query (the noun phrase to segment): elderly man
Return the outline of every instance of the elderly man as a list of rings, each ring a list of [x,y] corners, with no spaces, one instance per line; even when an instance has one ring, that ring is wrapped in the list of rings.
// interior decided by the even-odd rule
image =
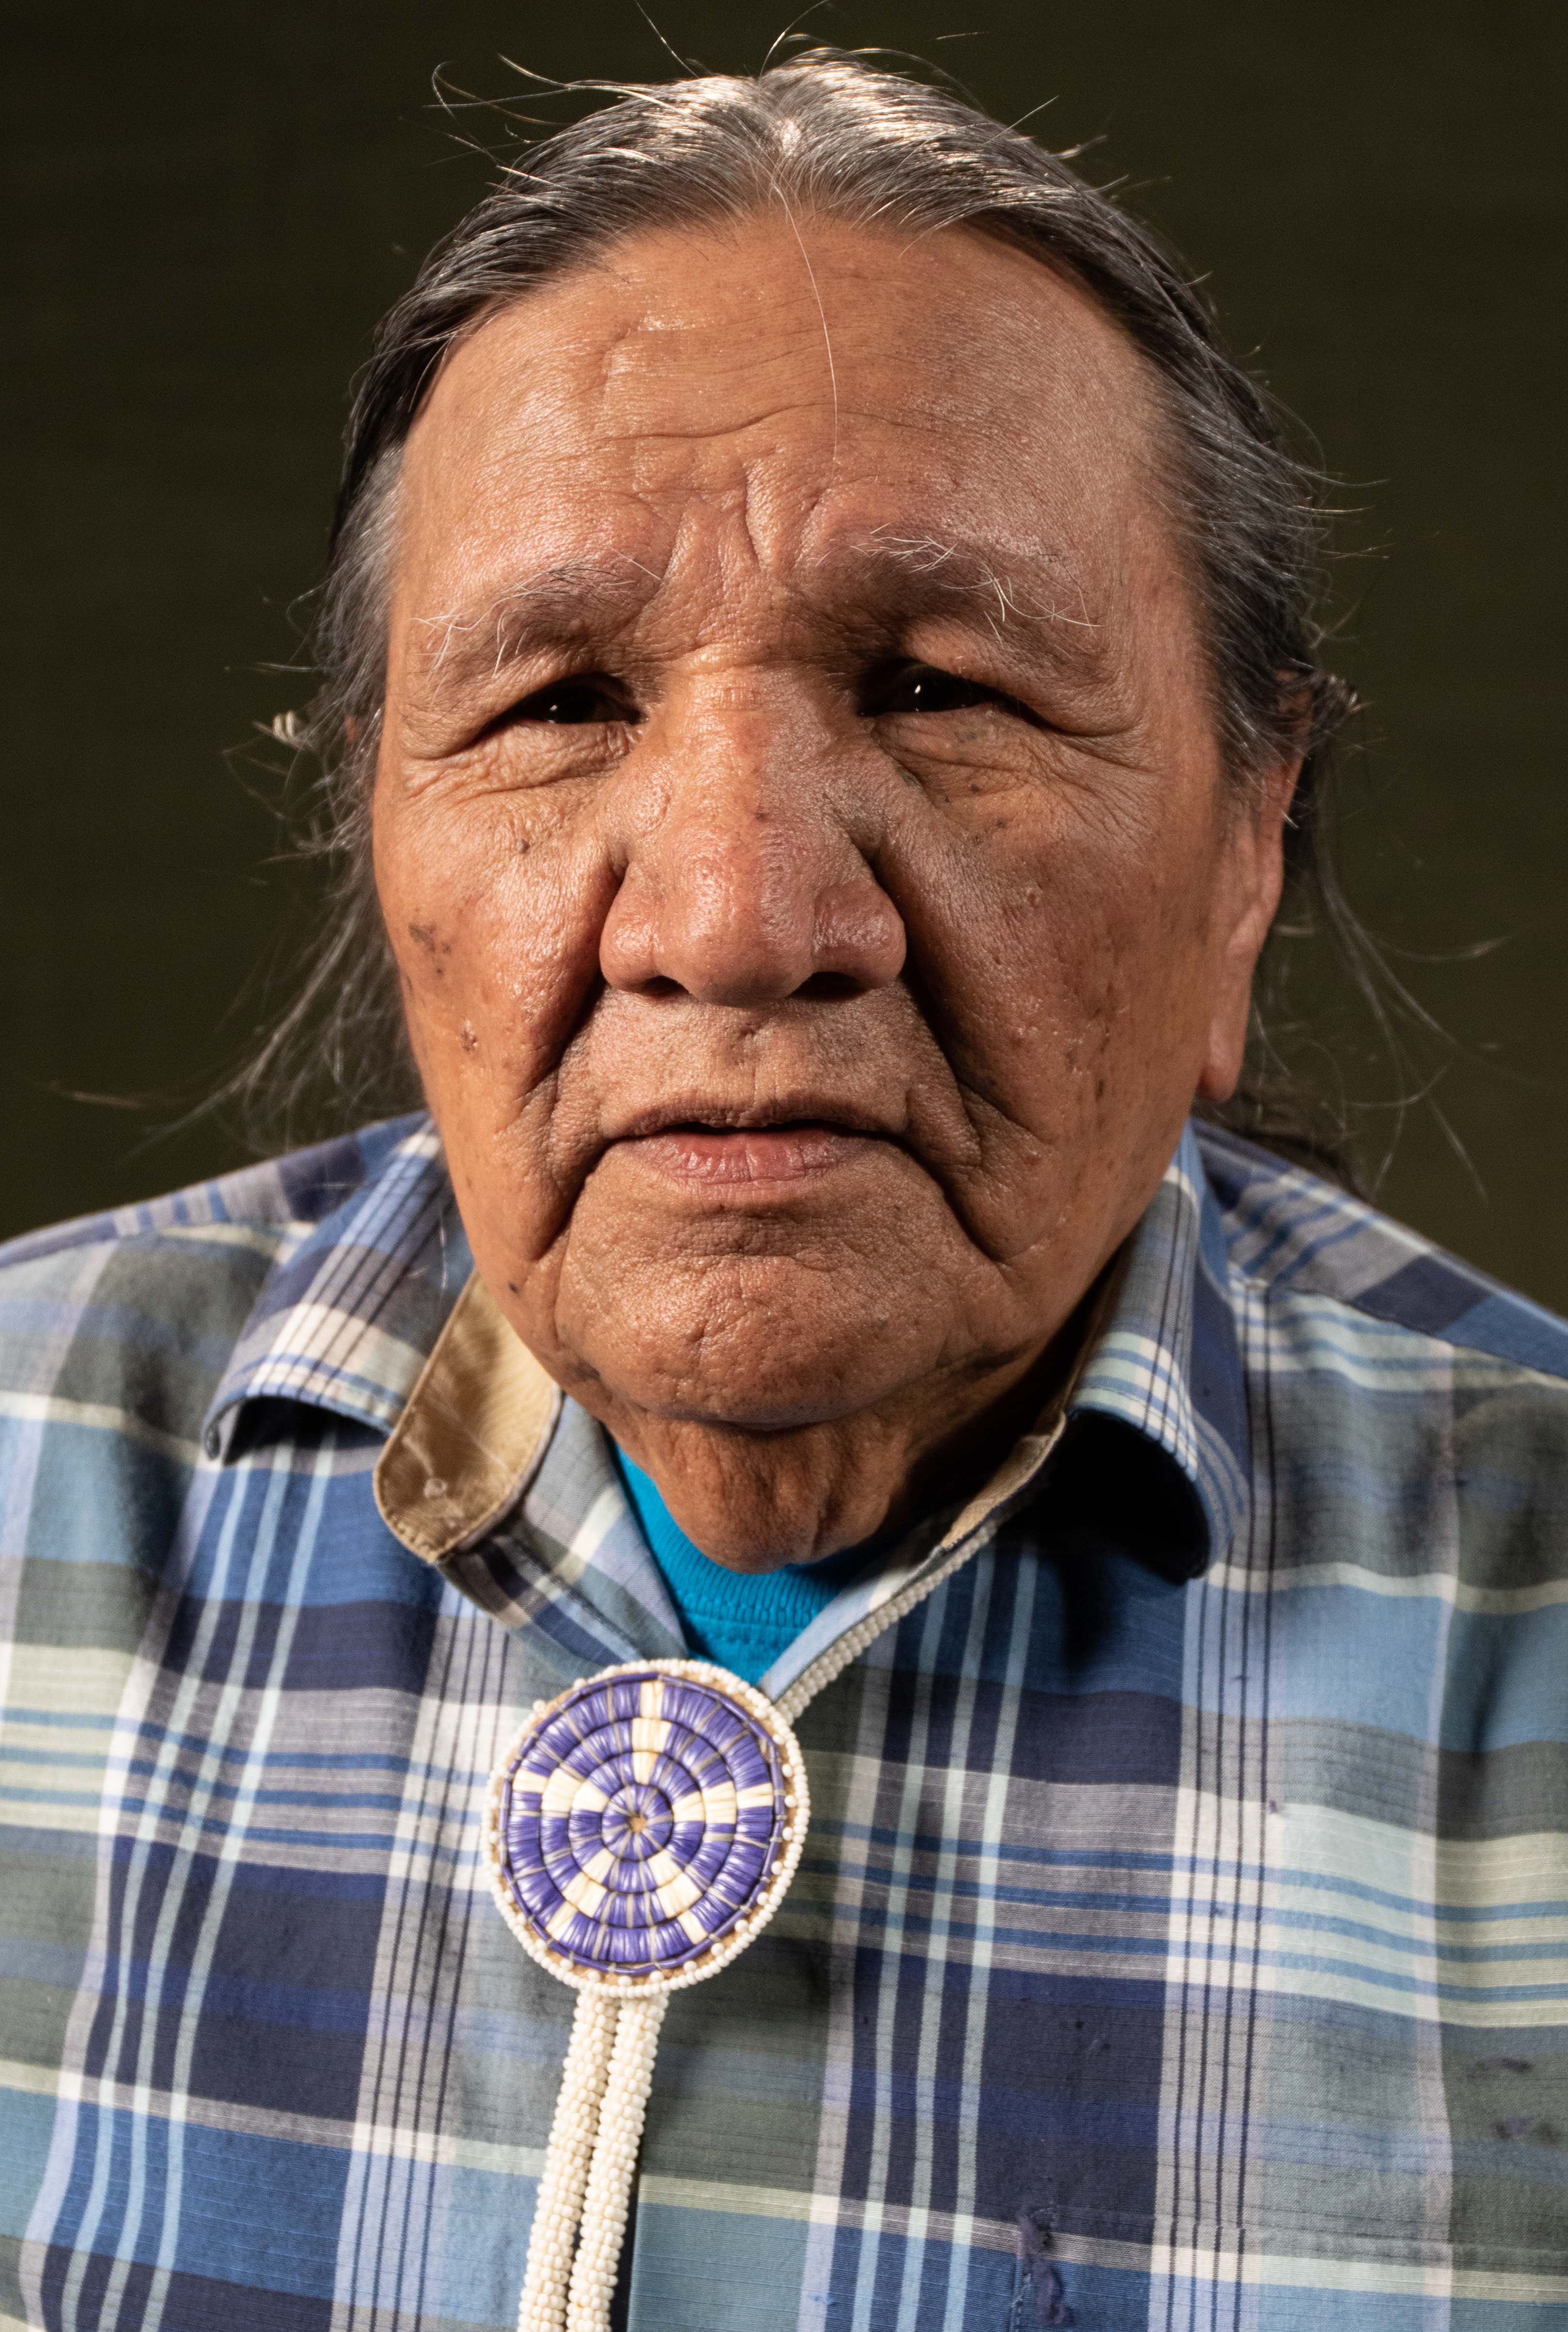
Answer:
[[[1308,606],[1315,524],[1301,476],[1169,256],[1064,166],[945,96],[826,54],[763,75],[635,92],[539,149],[444,245],[385,327],[356,410],[311,718],[352,889],[316,984],[351,1031],[385,977],[429,1111],[173,1198],[21,1242],[3,1269],[8,1700],[4,2321],[66,2327],[604,2327],[664,2332],[1522,2327],[1568,2321],[1564,1452],[1568,1332],[1323,1182],[1191,1118],[1235,1088],[1296,787],[1334,719]]]

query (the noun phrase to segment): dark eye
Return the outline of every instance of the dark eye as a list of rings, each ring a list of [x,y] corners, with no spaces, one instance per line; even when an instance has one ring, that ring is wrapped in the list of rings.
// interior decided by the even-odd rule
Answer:
[[[909,663],[886,668],[871,675],[864,691],[861,711],[871,717],[896,714],[941,714],[991,704],[1028,718],[1024,706],[989,685],[970,681],[926,664]]]
[[[590,674],[551,683],[518,702],[506,716],[509,722],[525,722],[560,726],[635,722],[641,717],[611,680],[605,674]]]

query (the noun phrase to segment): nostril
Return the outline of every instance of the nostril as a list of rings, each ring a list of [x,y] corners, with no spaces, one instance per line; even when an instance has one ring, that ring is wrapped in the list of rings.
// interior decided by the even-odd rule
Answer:
[[[849,974],[838,971],[819,971],[809,976],[795,991],[796,996],[810,999],[826,1000],[853,997],[860,992],[863,984]]]

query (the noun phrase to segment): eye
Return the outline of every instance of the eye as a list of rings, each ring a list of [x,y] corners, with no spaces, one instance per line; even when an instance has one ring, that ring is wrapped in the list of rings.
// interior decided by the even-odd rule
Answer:
[[[608,675],[596,673],[578,675],[549,683],[513,705],[504,717],[507,723],[529,722],[559,727],[613,722],[636,722],[642,716]]]
[[[860,711],[868,717],[906,714],[943,714],[989,704],[1038,726],[1036,715],[1016,699],[987,684],[971,681],[926,664],[909,662],[882,668],[869,675],[863,689]]]

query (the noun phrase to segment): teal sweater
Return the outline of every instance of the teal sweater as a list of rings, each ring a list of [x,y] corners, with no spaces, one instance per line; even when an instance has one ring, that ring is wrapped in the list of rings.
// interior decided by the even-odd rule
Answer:
[[[755,1684],[807,1626],[875,1556],[904,1534],[893,1534],[809,1564],[785,1566],[759,1575],[736,1572],[705,1556],[674,1522],[654,1480],[616,1447],[615,1454],[625,1485],[649,1547],[683,1626],[689,1650]]]

